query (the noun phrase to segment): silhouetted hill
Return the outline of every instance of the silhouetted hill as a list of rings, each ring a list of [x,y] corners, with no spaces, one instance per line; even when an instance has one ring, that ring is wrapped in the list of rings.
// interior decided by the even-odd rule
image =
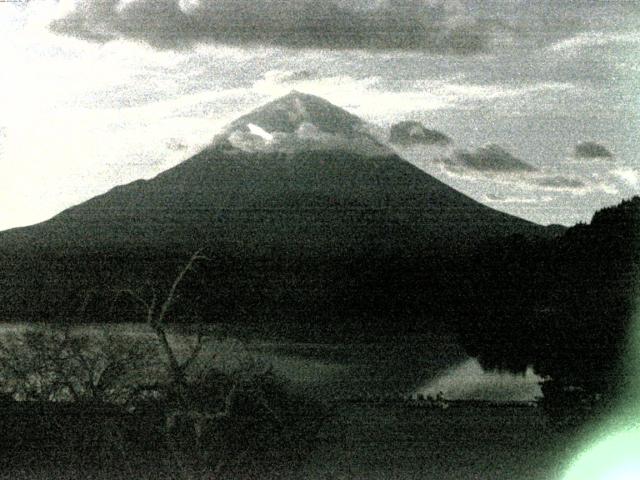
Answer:
[[[141,180],[119,187],[65,211],[45,223],[0,233],[0,253],[3,264],[0,280],[5,296],[0,308],[4,320],[71,318],[83,303],[85,320],[141,320],[140,307],[122,297],[115,301],[117,289],[133,289],[150,299],[152,287],[162,292],[194,251],[201,248],[210,258],[187,277],[173,319],[203,318],[209,321],[328,325],[373,325],[390,332],[437,317],[446,303],[440,301],[449,261],[489,238],[514,234],[545,235],[545,228],[491,209],[463,195],[406,162],[375,140],[361,120],[316,97],[293,93],[233,122],[214,144],[179,165],[150,180]],[[254,136],[248,141],[239,134]]]

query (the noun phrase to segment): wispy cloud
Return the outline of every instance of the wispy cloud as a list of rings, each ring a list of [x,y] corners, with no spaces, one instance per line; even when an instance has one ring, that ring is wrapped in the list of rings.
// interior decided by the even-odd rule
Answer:
[[[510,203],[515,203],[515,197],[526,198],[533,192],[538,192],[537,198],[542,198],[545,191],[579,195],[595,191],[615,193],[616,189],[611,174],[599,175],[582,175],[577,172],[567,172],[562,169],[535,166],[519,158],[498,145],[490,144],[471,150],[464,150],[447,147],[440,148],[417,146],[399,149],[400,153],[415,162],[420,158],[419,166],[428,170],[437,166],[446,176],[485,186],[485,190],[491,191],[493,186],[501,186],[511,191],[508,196]],[[625,171],[626,176],[632,179],[632,173]],[[492,201],[500,201],[497,196]],[[519,191],[518,195],[514,195],[514,191]]]
[[[359,115],[364,115],[384,124],[389,124],[403,119],[412,112],[424,112],[448,109],[471,109],[488,105],[495,107],[500,104],[519,105],[528,105],[544,96],[542,100],[559,95],[579,95],[578,89],[571,82],[542,82],[514,85],[462,82],[456,77],[436,79],[424,79],[408,80],[377,74],[363,76],[326,74],[312,69],[300,70],[269,70],[253,84],[252,91],[273,98],[287,93],[293,89],[322,97]]]
[[[640,44],[640,34],[636,32],[619,33],[613,32],[592,31],[588,32],[583,32],[569,38],[557,42],[551,45],[546,49],[550,52],[569,54],[573,54],[585,48],[600,47],[606,46],[612,44],[621,44],[636,45]]]
[[[534,178],[532,183],[545,189],[567,191],[579,191],[587,188],[585,181],[575,177],[563,175],[545,175],[538,178]]]
[[[595,189],[607,188],[608,184],[573,175],[550,172],[546,170],[526,171],[499,172],[453,169],[445,165],[444,169],[450,175],[458,176],[468,180],[485,184],[487,189],[491,189],[491,185],[501,185],[507,188],[515,188],[527,195],[533,192],[560,192],[575,195],[583,195]]]
[[[533,195],[535,196],[511,195],[506,195],[491,193],[486,193],[483,200],[491,204],[523,204],[536,205],[542,203],[553,201],[554,197],[549,195],[545,196]]]

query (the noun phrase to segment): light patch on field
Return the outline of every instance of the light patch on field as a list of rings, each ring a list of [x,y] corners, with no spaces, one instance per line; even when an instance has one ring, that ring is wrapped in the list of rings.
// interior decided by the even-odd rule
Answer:
[[[453,400],[464,400],[471,399],[501,401],[531,401],[541,396],[540,383],[542,379],[529,368],[523,376],[506,372],[484,371],[476,359],[469,359],[449,369],[439,376],[417,389],[415,393],[435,397],[441,392],[445,398]]]

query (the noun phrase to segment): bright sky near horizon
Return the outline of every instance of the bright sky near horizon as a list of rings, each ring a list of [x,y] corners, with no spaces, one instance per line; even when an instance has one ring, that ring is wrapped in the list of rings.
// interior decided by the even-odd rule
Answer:
[[[408,159],[446,183],[495,208],[542,223],[572,223],[589,220],[595,210],[640,192],[640,32],[640,5],[630,2],[552,2],[500,1],[340,0],[317,6],[308,0],[254,1],[235,0],[38,0],[0,3],[0,230],[38,222],[119,184],[153,176],[189,157],[208,143],[222,126],[249,110],[294,89],[322,97],[385,129],[399,120],[417,120],[452,137],[454,144],[446,151],[418,147],[401,151]],[[486,144],[495,144],[538,171],[494,173],[480,168],[454,168],[433,158],[467,150],[471,156]],[[611,152],[610,156],[591,155],[588,148],[575,152],[576,145],[591,141]]]

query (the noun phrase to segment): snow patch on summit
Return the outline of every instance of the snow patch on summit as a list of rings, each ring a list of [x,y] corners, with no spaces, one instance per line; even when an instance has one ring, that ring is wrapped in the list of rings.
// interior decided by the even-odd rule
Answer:
[[[297,92],[293,92],[288,95],[272,102],[247,114],[233,122],[216,138],[218,142],[226,140],[233,148],[247,152],[280,152],[291,153],[299,151],[326,150],[342,150],[369,156],[386,156],[393,152],[377,138],[372,127],[354,115],[318,97]]]
[[[262,138],[267,142],[269,142],[273,140],[273,135],[269,133],[260,127],[251,123],[250,122],[247,126],[251,134],[256,135]]]

